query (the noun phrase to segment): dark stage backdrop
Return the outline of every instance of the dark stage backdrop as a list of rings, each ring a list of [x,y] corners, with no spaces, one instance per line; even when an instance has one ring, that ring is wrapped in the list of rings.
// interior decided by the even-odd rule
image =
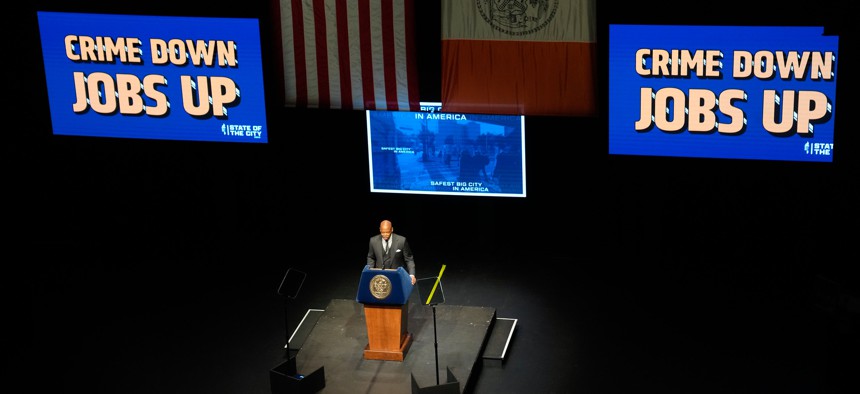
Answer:
[[[563,269],[566,263],[586,263],[618,283],[634,285],[642,281],[672,287],[676,278],[715,274],[723,287],[786,286],[778,292],[797,290],[820,274],[857,288],[856,247],[851,233],[857,222],[857,139],[853,124],[856,100],[848,87],[857,85],[850,67],[856,60],[856,34],[848,31],[847,10],[835,3],[826,10],[789,7],[765,10],[726,8],[691,11],[689,3],[623,6],[600,3],[598,11],[600,59],[606,60],[606,36],[609,23],[824,25],[826,32],[840,35],[840,66],[835,132],[836,150],[833,163],[823,163],[617,156],[608,155],[606,65],[600,65],[602,114],[593,118],[527,117],[526,122],[527,198],[496,198],[370,193],[365,111],[294,110],[279,105],[277,56],[265,49],[273,47],[270,2],[190,1],[177,8],[169,0],[140,3],[35,1],[22,6],[26,10],[11,22],[14,39],[7,40],[7,79],[13,82],[4,143],[4,184],[12,245],[27,253],[27,260],[13,264],[27,278],[40,283],[47,270],[68,271],[73,261],[92,266],[96,277],[122,277],[147,262],[188,273],[215,267],[216,260],[236,270],[269,270],[277,277],[285,265],[362,264],[368,237],[376,233],[379,219],[392,218],[398,231],[408,235],[428,275],[451,260],[486,266],[548,264],[548,269]],[[268,144],[228,144],[211,142],[163,141],[52,136],[36,14],[36,10],[260,18],[269,133]],[[427,101],[438,100],[438,58],[433,56],[438,35],[438,1],[420,1],[420,40],[427,40],[421,87]]]

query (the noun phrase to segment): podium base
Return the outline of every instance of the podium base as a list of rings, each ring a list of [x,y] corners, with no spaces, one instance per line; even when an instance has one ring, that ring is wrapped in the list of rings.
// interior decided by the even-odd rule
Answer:
[[[364,358],[370,360],[400,361],[403,361],[406,353],[411,345],[412,341],[412,334],[407,332],[401,341],[401,347],[397,350],[386,350],[370,349],[368,344],[364,350]]]

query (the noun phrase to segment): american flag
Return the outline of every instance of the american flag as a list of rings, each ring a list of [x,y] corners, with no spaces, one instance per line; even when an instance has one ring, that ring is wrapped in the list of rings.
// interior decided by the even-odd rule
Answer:
[[[414,24],[414,0],[280,0],[281,39],[283,58],[285,106],[307,108],[399,110],[404,111],[417,110],[419,105]]]

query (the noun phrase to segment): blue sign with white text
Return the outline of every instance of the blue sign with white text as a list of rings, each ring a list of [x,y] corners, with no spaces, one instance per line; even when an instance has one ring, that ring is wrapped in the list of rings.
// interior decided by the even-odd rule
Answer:
[[[267,143],[266,116],[259,28],[257,19],[148,16],[39,12],[38,16],[52,124],[54,135],[65,135],[150,139]]]
[[[824,162],[833,162],[835,100],[838,54],[838,37],[825,35],[822,27],[610,25],[609,42],[609,154],[627,155]]]

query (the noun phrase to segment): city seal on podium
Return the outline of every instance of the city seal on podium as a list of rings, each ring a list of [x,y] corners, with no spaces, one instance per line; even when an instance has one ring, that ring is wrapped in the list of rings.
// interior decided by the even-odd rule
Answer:
[[[369,283],[370,291],[373,297],[377,299],[382,300],[386,298],[390,295],[392,290],[392,286],[391,282],[387,276],[379,274],[375,276],[371,279]]]

